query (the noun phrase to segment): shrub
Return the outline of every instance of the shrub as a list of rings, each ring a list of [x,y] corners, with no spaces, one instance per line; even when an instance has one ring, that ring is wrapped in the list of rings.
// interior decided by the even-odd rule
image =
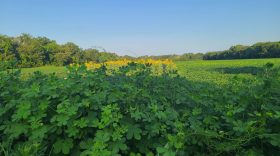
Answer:
[[[211,84],[190,82],[176,73],[169,71],[158,75],[152,74],[152,67],[148,65],[135,63],[130,63],[126,66],[123,66],[109,74],[105,66],[94,70],[87,70],[85,66],[70,66],[68,76],[62,78],[52,75],[44,75],[38,72],[26,80],[19,79],[21,72],[1,73],[0,84],[0,130],[1,150],[0,155],[116,155],[163,155],[167,156],[180,155],[279,155],[280,140],[279,127],[280,110],[279,106],[280,102],[279,77],[276,72],[268,68],[259,78],[261,83],[242,87],[234,87],[241,80],[236,80],[227,88],[217,88]]]

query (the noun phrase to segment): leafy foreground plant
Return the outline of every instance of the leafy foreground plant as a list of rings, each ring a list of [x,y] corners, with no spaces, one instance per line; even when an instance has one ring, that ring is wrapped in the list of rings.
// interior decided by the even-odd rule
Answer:
[[[60,78],[54,75],[44,75],[37,72],[26,80],[20,79],[20,72],[1,72],[0,85],[0,155],[24,155],[28,156],[37,155],[82,155],[86,156],[127,155],[135,156],[146,155],[152,156],[157,155],[171,156],[178,155],[280,155],[280,149],[280,119],[280,83],[279,74],[270,67],[266,67],[263,74],[258,78],[260,83],[252,85],[239,79],[233,80],[232,84],[226,88],[220,89],[205,83],[191,83],[174,72],[164,72],[160,77],[153,74],[149,65],[131,63],[108,74],[106,67],[88,71],[85,66],[79,67],[70,67],[66,78]],[[240,88],[240,83],[248,84]]]

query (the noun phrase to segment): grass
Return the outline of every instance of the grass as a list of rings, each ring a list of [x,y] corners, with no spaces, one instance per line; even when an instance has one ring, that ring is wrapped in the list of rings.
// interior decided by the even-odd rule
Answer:
[[[197,81],[211,83],[215,83],[218,85],[222,85],[226,84],[231,83],[231,78],[236,77],[240,77],[248,79],[254,79],[256,74],[261,71],[261,67],[265,65],[266,63],[271,62],[276,66],[280,67],[280,59],[279,58],[275,59],[253,59],[231,60],[211,60],[207,61],[203,60],[193,61],[183,61],[175,62],[180,75],[184,76],[188,79],[192,81]],[[44,66],[45,67],[27,68],[23,68],[22,73],[24,77],[29,75],[36,71],[42,72],[46,74],[55,73],[63,76],[67,71],[66,67]]]
[[[33,73],[37,71],[39,71],[45,74],[50,74],[55,73],[57,75],[62,76],[66,74],[67,69],[66,67],[50,66],[41,66],[43,67],[27,68],[23,68],[21,69],[22,73],[22,76],[25,77],[26,77]]]
[[[237,77],[249,79],[254,79],[256,74],[261,71],[263,66],[267,63],[269,62],[274,64],[274,66],[279,67],[280,65],[280,60],[279,58],[277,59],[253,59],[231,60],[211,60],[207,61],[203,60],[195,61],[186,61],[176,62],[176,64],[179,74],[184,76],[188,79],[192,81],[199,81],[211,83],[215,83],[218,85],[222,85],[230,83],[233,77]]]

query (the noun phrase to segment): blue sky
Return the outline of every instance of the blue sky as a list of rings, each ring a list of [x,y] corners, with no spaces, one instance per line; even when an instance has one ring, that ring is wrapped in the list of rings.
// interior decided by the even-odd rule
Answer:
[[[83,48],[88,48],[96,46],[104,47],[108,51],[115,52],[121,55],[127,54],[134,56],[144,55],[179,54],[190,52],[203,52],[228,49],[232,45],[239,44],[243,44],[247,45],[262,41],[280,41],[280,0],[74,0],[0,0],[0,34],[12,36],[16,36],[22,33],[28,33],[34,36],[45,36],[55,40],[59,43],[64,43],[68,41],[74,42]]]

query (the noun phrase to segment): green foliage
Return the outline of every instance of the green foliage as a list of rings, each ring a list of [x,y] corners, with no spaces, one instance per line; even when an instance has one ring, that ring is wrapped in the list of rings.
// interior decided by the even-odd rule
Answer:
[[[59,153],[68,154],[70,153],[70,149],[73,148],[73,140],[70,138],[66,138],[68,139],[61,139],[57,140],[53,146],[54,148],[54,153],[58,154]]]
[[[280,56],[280,42],[260,42],[262,43],[257,43],[251,46],[247,46],[239,45],[233,46],[228,50],[217,52],[210,52],[206,53],[203,57],[204,60],[214,60],[233,59],[240,59],[259,58],[279,58]]]
[[[88,61],[93,61],[98,63],[103,62],[110,60],[115,60],[121,57],[113,53],[104,52],[100,52],[95,49],[88,49],[84,50],[75,44],[70,42],[62,45],[57,44],[56,41],[51,40],[45,37],[33,37],[28,34],[23,34],[17,37],[11,37],[0,35],[0,61],[11,62],[11,61],[16,62],[17,67],[36,67],[46,65],[50,65],[63,66],[68,65],[72,63],[84,63]]]
[[[85,66],[77,67],[69,67],[68,72],[63,78],[52,74],[47,75],[37,72],[25,79],[21,79],[21,75],[19,71],[0,72],[0,155],[93,155],[97,156],[126,155],[136,156],[145,155],[151,156],[158,155],[170,156],[183,155],[280,155],[279,133],[280,117],[280,77],[279,69],[268,63],[255,77],[256,81],[252,84],[250,80],[240,77],[234,77],[230,79],[232,83],[223,87],[218,87],[214,84],[195,81],[190,81],[174,72],[168,72],[161,75],[155,75],[151,70],[149,65],[132,63],[127,66],[111,71],[104,67],[93,70],[86,70]]]

